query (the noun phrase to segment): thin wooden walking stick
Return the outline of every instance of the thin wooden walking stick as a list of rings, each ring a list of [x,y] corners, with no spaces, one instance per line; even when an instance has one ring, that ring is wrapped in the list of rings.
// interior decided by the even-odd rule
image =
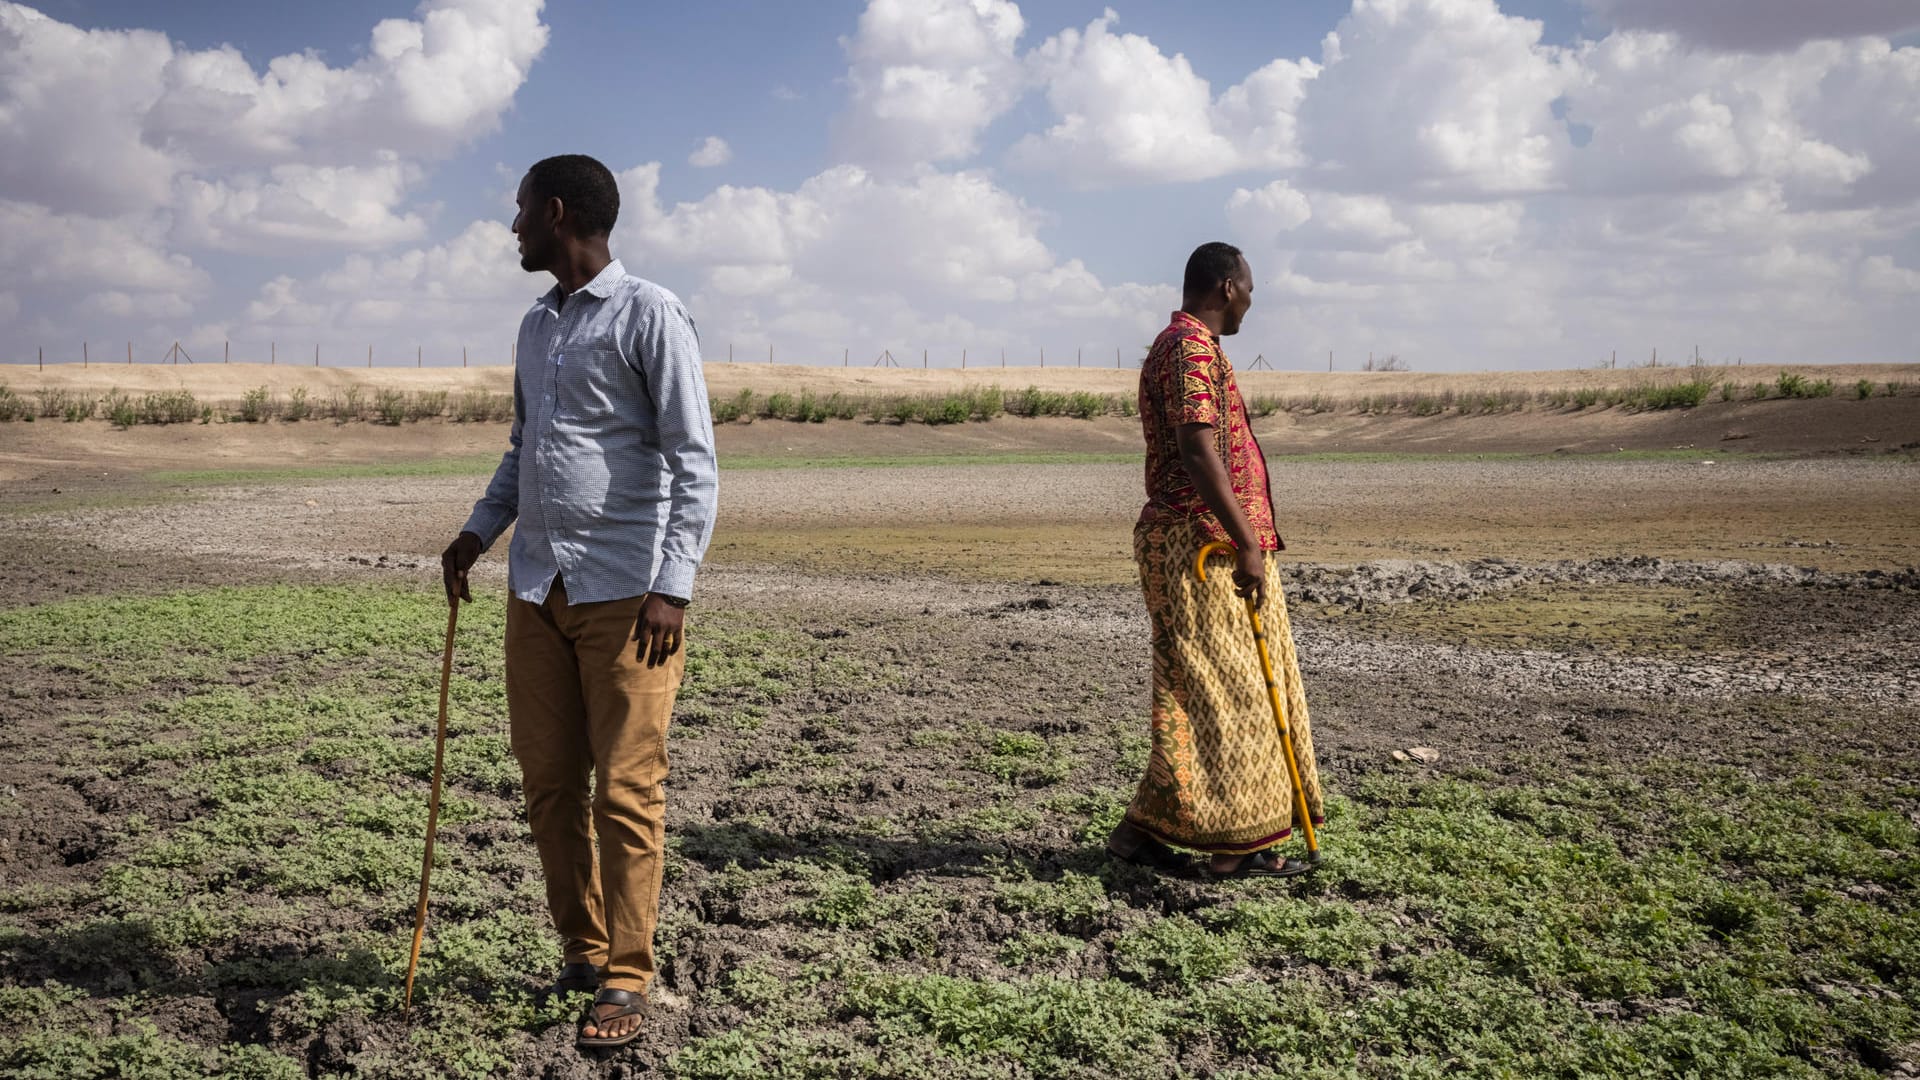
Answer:
[[[442,789],[444,754],[447,730],[450,678],[459,603],[458,597],[450,597],[440,685],[436,744],[422,872],[403,1002],[403,1012],[410,1010],[411,996],[425,929],[434,846]]]
[[[1278,684],[1266,641],[1266,637],[1253,597],[1247,597],[1244,601],[1261,664],[1272,711],[1281,737],[1294,792],[1295,816],[1302,828],[1309,853],[1309,863],[1318,863],[1320,859],[1317,837],[1305,798],[1303,784],[1291,727],[1288,723],[1280,697]],[[1204,582],[1207,578],[1205,563],[1210,556],[1217,553],[1232,555],[1238,550],[1230,543],[1215,541],[1203,546],[1195,562],[1196,575]]]

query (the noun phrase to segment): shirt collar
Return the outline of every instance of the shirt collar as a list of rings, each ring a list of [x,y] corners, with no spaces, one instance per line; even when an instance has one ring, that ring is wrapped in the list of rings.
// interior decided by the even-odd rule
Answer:
[[[596,276],[579,290],[601,299],[612,297],[615,283],[626,275],[621,260],[614,258]],[[561,298],[559,285],[557,283],[539,298],[538,302],[551,309],[557,308]]]
[[[1175,310],[1170,317],[1170,326],[1181,326],[1199,331],[1205,334],[1208,339],[1217,343],[1217,335],[1204,323],[1195,316],[1182,310]]]

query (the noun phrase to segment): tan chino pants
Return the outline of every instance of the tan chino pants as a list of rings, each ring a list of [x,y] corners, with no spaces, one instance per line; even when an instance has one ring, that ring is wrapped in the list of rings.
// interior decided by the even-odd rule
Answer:
[[[656,973],[654,940],[664,856],[664,784],[668,769],[666,742],[671,713],[684,668],[684,646],[664,664],[650,670],[639,658],[634,632],[642,598],[570,605],[557,578],[544,605],[510,597],[506,631],[506,670],[512,751],[521,766],[529,823],[545,876],[548,904],[569,961],[605,966],[604,986],[644,993]]]

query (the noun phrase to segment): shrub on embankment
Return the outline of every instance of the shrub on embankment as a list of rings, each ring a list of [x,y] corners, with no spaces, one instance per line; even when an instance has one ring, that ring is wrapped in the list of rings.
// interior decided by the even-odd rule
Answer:
[[[330,420],[337,423],[363,421],[393,426],[430,420],[462,423],[511,421],[515,412],[512,394],[473,389],[457,393],[350,386],[319,399],[297,386],[283,398],[266,386],[247,391],[240,401],[201,401],[186,389],[133,395],[115,388],[100,396],[49,387],[27,399],[0,382],[0,421],[54,418],[75,422],[100,417],[119,427],[148,424]],[[1537,390],[1454,388],[1439,391],[1368,394],[1249,395],[1245,401],[1251,415],[1340,413],[1376,416],[1494,415],[1530,411],[1573,413],[1604,409],[1643,411],[1695,408],[1707,403],[1836,397],[1836,382],[1787,371],[1770,380],[1743,385],[1700,378],[1622,386]],[[1137,415],[1136,394],[985,387],[916,394],[819,394],[810,389],[762,394],[750,389],[709,400],[714,423],[750,423],[764,419],[815,424],[829,420],[864,420],[871,423],[944,425],[990,420],[999,416],[1092,418]],[[1856,381],[1850,400],[1908,396],[1916,389],[1905,381]]]

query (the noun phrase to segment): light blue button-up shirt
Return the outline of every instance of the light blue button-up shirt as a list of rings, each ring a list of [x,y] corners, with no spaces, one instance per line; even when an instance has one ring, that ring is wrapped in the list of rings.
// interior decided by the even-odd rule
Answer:
[[[588,284],[563,300],[558,286],[537,301],[520,323],[514,380],[515,412],[509,448],[465,526],[488,547],[518,518],[509,553],[509,589],[522,600],[543,604],[557,574],[563,579],[569,603],[600,602],[653,593],[690,599],[699,564],[711,538],[718,491],[718,474],[710,409],[693,321],[673,293],[630,274],[615,259]]]

